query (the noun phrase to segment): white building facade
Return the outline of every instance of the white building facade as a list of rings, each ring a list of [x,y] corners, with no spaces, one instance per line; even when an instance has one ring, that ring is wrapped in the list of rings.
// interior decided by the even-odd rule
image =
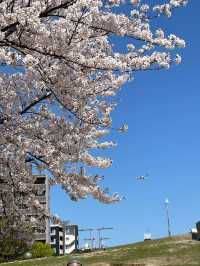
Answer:
[[[50,227],[50,231],[51,245],[54,250],[56,255],[60,256],[61,255],[70,254],[77,250],[78,250],[78,226],[76,225],[64,225],[61,223],[59,224],[52,224]]]

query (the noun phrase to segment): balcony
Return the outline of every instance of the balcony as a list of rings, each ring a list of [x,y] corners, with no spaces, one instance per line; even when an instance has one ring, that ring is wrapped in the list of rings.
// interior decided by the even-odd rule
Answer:
[[[34,238],[37,242],[38,241],[44,240],[45,242],[46,238],[46,233],[36,233],[34,234]]]
[[[57,244],[56,243],[56,239],[52,240],[51,240],[50,244],[53,245]]]
[[[47,203],[48,199],[46,196],[36,196],[36,199],[41,203],[42,202]]]
[[[56,230],[52,230],[50,234],[51,236],[55,236],[56,234]]]

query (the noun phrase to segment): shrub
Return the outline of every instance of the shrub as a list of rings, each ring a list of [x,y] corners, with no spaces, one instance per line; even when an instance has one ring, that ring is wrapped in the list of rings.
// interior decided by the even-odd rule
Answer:
[[[5,259],[6,260],[12,260],[16,259],[21,256],[26,252],[28,248],[27,243],[22,240],[19,240],[15,239],[12,235],[4,238],[3,242],[1,243],[0,248],[1,257]]]
[[[2,257],[0,257],[0,263],[6,262],[4,261],[6,260]]]
[[[34,243],[33,244],[31,249],[32,257],[32,258],[47,257],[51,256],[55,253],[54,252],[50,245],[48,244],[47,244],[40,242],[36,242]]]

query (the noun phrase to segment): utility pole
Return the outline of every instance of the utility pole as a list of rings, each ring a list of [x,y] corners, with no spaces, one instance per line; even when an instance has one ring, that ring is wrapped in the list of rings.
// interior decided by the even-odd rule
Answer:
[[[96,239],[92,238],[92,232],[96,229],[92,228],[85,228],[83,229],[79,229],[79,232],[89,232],[90,236],[90,237],[86,239],[91,241],[91,243],[90,248],[93,249],[94,247],[94,240]],[[86,240],[85,238],[84,240]]]
[[[79,232],[88,232],[90,233],[90,237],[88,238],[83,239],[86,240],[90,241],[91,244],[90,247],[92,250],[94,247],[94,243],[95,239],[96,238],[92,237],[92,233],[93,231],[97,231],[98,233],[98,246],[99,250],[101,247],[101,243],[103,239],[107,239],[109,238],[105,238],[101,236],[101,232],[105,230],[111,230],[114,228],[110,227],[102,227],[98,228],[87,228],[79,229]]]
[[[100,240],[100,247],[102,247],[102,241],[105,240],[109,240],[111,238],[107,237],[101,237]],[[105,246],[104,247],[105,249]]]
[[[94,248],[94,244],[95,238],[94,237],[92,238],[84,238],[84,241],[90,241],[90,249],[93,250]]]
[[[168,237],[171,237],[170,220],[169,213],[169,205],[170,203],[168,199],[166,199],[165,202],[166,213],[167,219],[168,234]]]
[[[101,231],[107,230],[111,230],[114,228],[110,227],[103,227],[95,229],[98,231],[98,238],[99,242],[98,240],[99,244],[98,247],[99,245],[99,250],[101,247],[101,242],[102,238],[101,235]]]

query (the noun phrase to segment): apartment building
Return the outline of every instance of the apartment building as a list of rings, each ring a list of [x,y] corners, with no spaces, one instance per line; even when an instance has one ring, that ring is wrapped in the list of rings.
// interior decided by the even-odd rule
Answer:
[[[20,210],[20,214],[24,216],[26,221],[32,221],[35,226],[33,227],[34,233],[34,240],[36,241],[40,241],[46,243],[50,243],[50,219],[40,215],[40,211],[35,208],[28,206],[24,203],[25,200],[22,196],[20,199],[20,203],[18,207]],[[48,181],[48,177],[45,175],[40,174],[38,175],[33,175],[32,182],[31,187],[32,185],[32,191],[35,195],[41,205],[45,210],[47,215],[51,214],[50,213],[50,202],[49,198],[50,198]],[[5,209],[6,201],[7,201],[9,205],[9,201],[11,201],[15,200],[15,197],[11,194],[13,193],[6,193],[11,191],[10,190],[9,184],[6,183],[4,179],[0,176],[0,186],[1,184],[0,191],[1,196],[0,201],[0,217],[3,217],[5,214]],[[14,212],[16,210],[10,210]],[[4,204],[3,205],[3,200],[4,200]],[[19,200],[18,197],[17,200]],[[3,198],[4,195],[4,199]]]
[[[35,195],[42,207],[46,210],[46,214],[50,216],[50,191],[48,181],[48,177],[45,175],[33,175],[33,191]],[[38,221],[34,229],[34,240],[36,241],[40,241],[46,243],[50,243],[50,219],[46,217],[43,217],[39,219],[39,223]],[[37,210],[32,210],[29,214],[29,215],[31,219],[35,219],[37,221],[39,216]]]
[[[78,249],[78,226],[76,225],[65,225],[61,223],[57,224],[52,224],[50,227],[50,233],[51,241],[51,245],[55,252],[57,256],[61,255],[70,254]]]
[[[65,254],[70,254],[75,251],[78,250],[79,241],[78,240],[78,226],[76,225],[67,225],[65,229]]]

